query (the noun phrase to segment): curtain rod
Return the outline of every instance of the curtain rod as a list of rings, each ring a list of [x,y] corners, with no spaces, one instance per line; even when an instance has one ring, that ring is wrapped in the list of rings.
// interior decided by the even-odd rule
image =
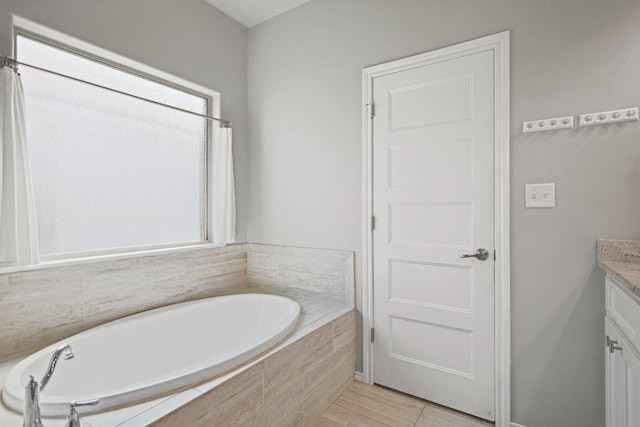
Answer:
[[[120,94],[161,106],[211,120],[218,121],[221,128],[232,128],[232,122],[223,119],[214,117],[184,109],[173,105],[163,103],[150,99],[142,97],[129,93],[91,82],[43,68],[30,64],[18,61],[12,58],[6,56],[0,55],[0,68],[6,66],[17,71],[17,65],[24,66],[55,75],[86,84]]]

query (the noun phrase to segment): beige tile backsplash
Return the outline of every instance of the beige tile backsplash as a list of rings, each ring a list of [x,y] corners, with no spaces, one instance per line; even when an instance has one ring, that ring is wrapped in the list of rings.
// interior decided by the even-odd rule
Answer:
[[[216,295],[249,286],[246,270],[247,260],[246,243],[221,248],[201,249],[165,255],[145,256],[119,260],[87,263],[74,266],[48,268],[5,274],[0,274],[0,360],[9,358],[38,349],[71,335],[99,324],[141,311],[173,303]]]
[[[273,287],[294,289],[317,293],[323,297],[332,299],[349,306],[354,305],[354,255],[353,251],[304,248],[257,244],[248,244],[248,276],[252,285],[265,289]]]

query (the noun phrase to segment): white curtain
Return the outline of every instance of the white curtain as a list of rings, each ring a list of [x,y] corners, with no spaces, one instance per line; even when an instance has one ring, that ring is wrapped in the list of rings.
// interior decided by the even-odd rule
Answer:
[[[235,242],[235,223],[236,219],[235,204],[235,195],[233,166],[232,143],[232,129],[223,127],[215,127],[216,131],[213,143],[212,192],[212,238],[213,242],[226,244]]]
[[[24,110],[24,96],[20,76],[10,66],[0,67],[0,258],[0,265],[26,265],[35,264],[39,262],[35,205],[26,137]]]

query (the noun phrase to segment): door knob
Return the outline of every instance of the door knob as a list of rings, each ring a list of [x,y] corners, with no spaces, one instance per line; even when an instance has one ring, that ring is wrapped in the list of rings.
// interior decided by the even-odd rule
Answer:
[[[469,258],[474,257],[482,261],[486,260],[488,258],[489,254],[488,250],[487,250],[483,248],[479,248],[474,254],[462,254],[461,253],[460,258]]]

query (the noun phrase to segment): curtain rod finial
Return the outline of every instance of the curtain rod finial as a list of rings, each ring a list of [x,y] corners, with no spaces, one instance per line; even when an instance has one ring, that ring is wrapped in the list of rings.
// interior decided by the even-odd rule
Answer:
[[[7,67],[14,70],[16,73],[18,70],[18,63],[16,60],[6,56],[2,55],[0,55],[0,69],[4,67]]]

